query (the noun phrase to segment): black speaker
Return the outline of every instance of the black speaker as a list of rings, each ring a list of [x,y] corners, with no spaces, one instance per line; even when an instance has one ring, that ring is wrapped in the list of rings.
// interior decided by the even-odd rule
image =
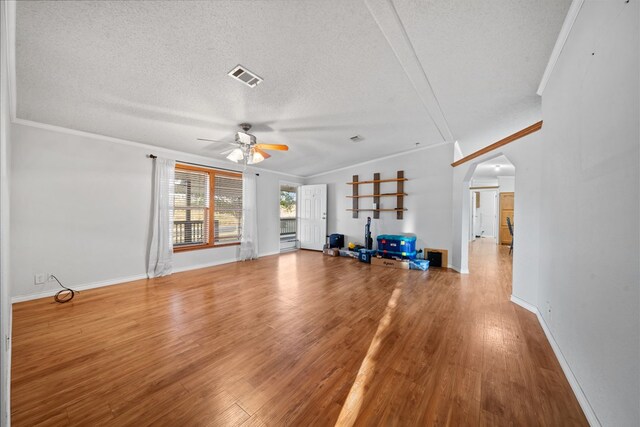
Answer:
[[[429,265],[435,267],[442,267],[442,252],[436,252],[428,251],[427,254],[427,258],[429,262]]]

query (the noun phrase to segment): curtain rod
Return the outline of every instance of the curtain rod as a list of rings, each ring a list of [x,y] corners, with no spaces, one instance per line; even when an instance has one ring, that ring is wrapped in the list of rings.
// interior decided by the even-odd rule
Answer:
[[[216,169],[226,171],[237,173],[243,173],[245,172],[224,168],[207,165],[190,162],[183,161],[179,160],[176,160],[177,163],[187,164],[190,165],[203,167],[212,169]],[[157,159],[157,156],[153,154],[148,154],[147,157],[151,159]],[[261,175],[259,173],[255,173],[256,177],[257,176]]]

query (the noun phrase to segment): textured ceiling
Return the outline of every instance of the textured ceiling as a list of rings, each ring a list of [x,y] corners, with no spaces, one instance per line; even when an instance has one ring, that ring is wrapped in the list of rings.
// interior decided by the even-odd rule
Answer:
[[[396,8],[420,61],[426,70],[452,132],[466,155],[540,120],[540,97],[535,93],[571,2],[566,0],[393,0]]]
[[[212,157],[225,149],[224,145],[199,142],[196,138],[231,140],[239,122],[254,123],[253,133],[264,142],[289,144],[289,153],[276,152],[261,167],[304,176],[395,153],[444,141],[380,28],[363,2],[342,0],[284,1],[144,2],[72,1],[18,2],[16,24],[17,117]],[[421,1],[397,0],[393,3],[455,138],[459,140],[465,154],[494,140],[487,140],[486,131],[521,128],[539,119],[539,101],[535,91],[571,0],[512,1]],[[225,75],[239,63],[265,79],[254,90]],[[357,133],[365,139],[356,144],[348,139]]]

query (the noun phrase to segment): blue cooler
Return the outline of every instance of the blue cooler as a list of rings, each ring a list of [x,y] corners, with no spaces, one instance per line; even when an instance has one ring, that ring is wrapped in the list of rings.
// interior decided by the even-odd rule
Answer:
[[[377,253],[380,254],[383,258],[387,258],[391,259],[392,258],[409,259],[411,260],[416,258],[417,257],[417,253],[416,251],[410,252],[399,252],[384,250],[378,250]]]
[[[416,252],[416,236],[412,235],[377,235],[378,250],[383,251],[399,253],[406,253],[408,254]]]

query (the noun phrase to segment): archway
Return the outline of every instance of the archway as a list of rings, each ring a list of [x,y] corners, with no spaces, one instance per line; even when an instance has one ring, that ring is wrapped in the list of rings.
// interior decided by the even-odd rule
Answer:
[[[475,236],[473,228],[473,220],[472,195],[475,190],[495,191],[499,198],[499,193],[515,193],[515,164],[502,152],[495,152],[477,159],[469,164],[466,171],[460,171],[464,174],[460,189],[461,193],[460,202],[461,209],[459,234],[456,232],[460,245],[459,250],[460,256],[459,271],[464,274],[469,273],[469,245]],[[502,224],[498,203],[496,215],[492,223],[495,235],[496,243],[501,243],[506,224]],[[512,213],[510,219],[514,219]]]

